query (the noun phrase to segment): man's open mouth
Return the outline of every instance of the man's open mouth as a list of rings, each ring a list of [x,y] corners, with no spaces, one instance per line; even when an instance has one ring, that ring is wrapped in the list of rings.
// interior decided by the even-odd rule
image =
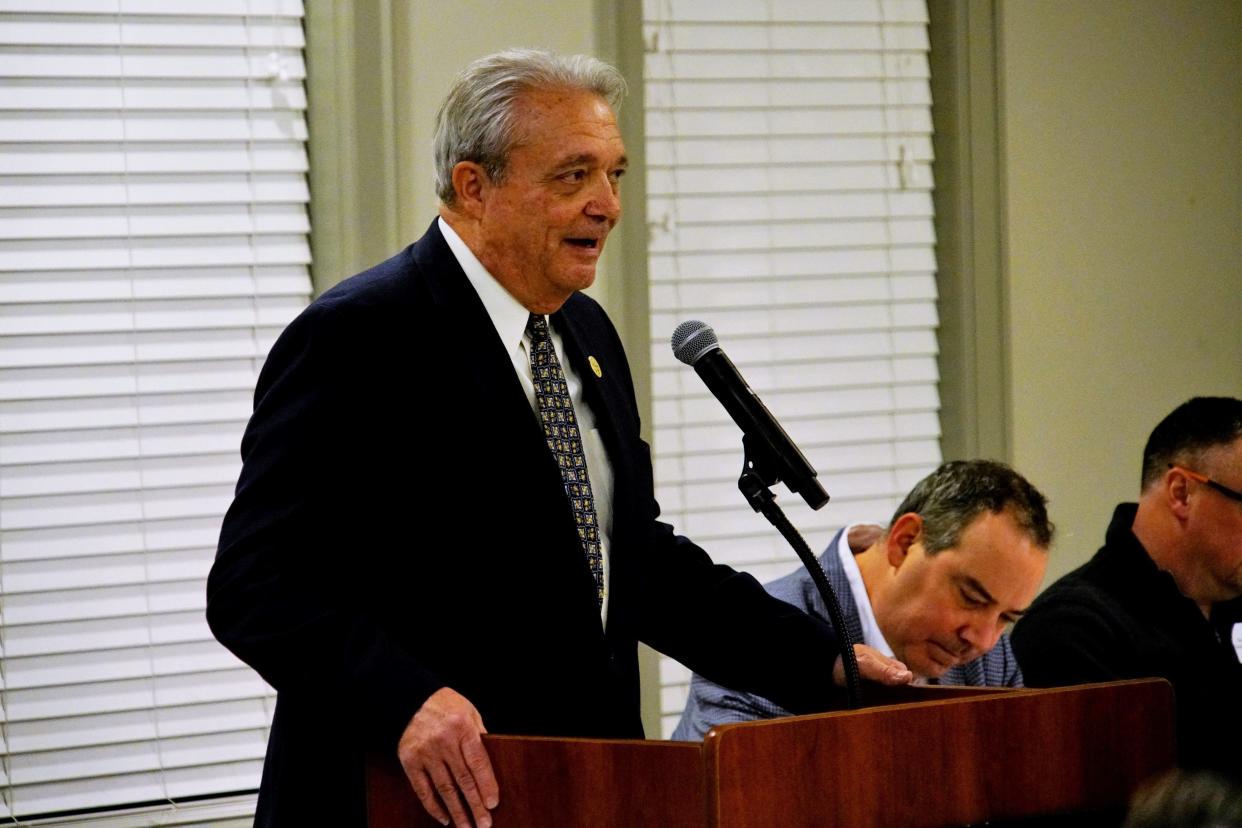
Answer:
[[[593,238],[570,238],[565,241],[571,244],[586,249],[598,249],[600,240]]]

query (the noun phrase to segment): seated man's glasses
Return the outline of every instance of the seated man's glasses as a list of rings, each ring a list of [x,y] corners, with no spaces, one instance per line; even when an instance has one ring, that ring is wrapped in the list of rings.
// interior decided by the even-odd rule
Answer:
[[[1235,501],[1242,502],[1242,492],[1230,488],[1206,476],[1177,465],[1170,464],[1169,468],[1176,470],[1181,472],[1190,478],[1206,485]]]

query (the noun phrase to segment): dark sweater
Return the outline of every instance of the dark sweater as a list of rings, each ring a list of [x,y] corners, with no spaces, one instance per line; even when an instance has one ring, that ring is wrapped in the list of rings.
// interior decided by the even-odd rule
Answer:
[[[1232,640],[1233,627],[1242,621],[1242,599],[1215,605],[1209,621],[1194,602],[1180,594],[1171,575],[1158,569],[1132,531],[1137,505],[1119,504],[1107,532],[1105,544],[1089,562],[1058,580],[1041,595],[1012,632],[1012,646],[1029,687],[1044,687],[1145,677],[1162,677],[1174,684],[1179,764],[1189,768],[1207,767],[1242,777],[1242,668]]]

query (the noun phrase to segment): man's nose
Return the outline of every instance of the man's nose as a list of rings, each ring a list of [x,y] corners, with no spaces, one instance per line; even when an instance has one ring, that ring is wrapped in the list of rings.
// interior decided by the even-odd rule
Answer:
[[[959,638],[970,651],[981,654],[990,650],[995,646],[1003,630],[1003,626],[998,618],[984,617],[971,618],[959,628],[958,634]]]
[[[614,223],[618,220],[621,214],[621,202],[618,184],[607,175],[602,175],[595,184],[589,200],[584,211],[589,215],[604,218]]]

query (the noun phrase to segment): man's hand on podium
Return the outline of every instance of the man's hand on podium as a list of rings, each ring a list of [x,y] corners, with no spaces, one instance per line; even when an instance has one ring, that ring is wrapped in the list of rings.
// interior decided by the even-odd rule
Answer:
[[[863,644],[855,644],[854,649],[861,678],[865,681],[871,681],[886,685],[902,685],[910,683],[914,677],[912,672],[900,661],[884,655],[873,648]],[[844,663],[842,657],[838,656],[833,668],[833,676],[835,683],[841,686],[845,685]]]
[[[486,730],[477,709],[463,696],[445,686],[432,694],[414,715],[401,737],[398,747],[398,757],[419,800],[430,815],[444,825],[453,824],[458,828],[491,828],[490,811],[498,805],[499,791],[492,767],[480,737]]]
[[[847,537],[847,541],[851,553],[857,556],[882,539],[885,533],[884,527],[872,524],[858,524],[850,527]]]

